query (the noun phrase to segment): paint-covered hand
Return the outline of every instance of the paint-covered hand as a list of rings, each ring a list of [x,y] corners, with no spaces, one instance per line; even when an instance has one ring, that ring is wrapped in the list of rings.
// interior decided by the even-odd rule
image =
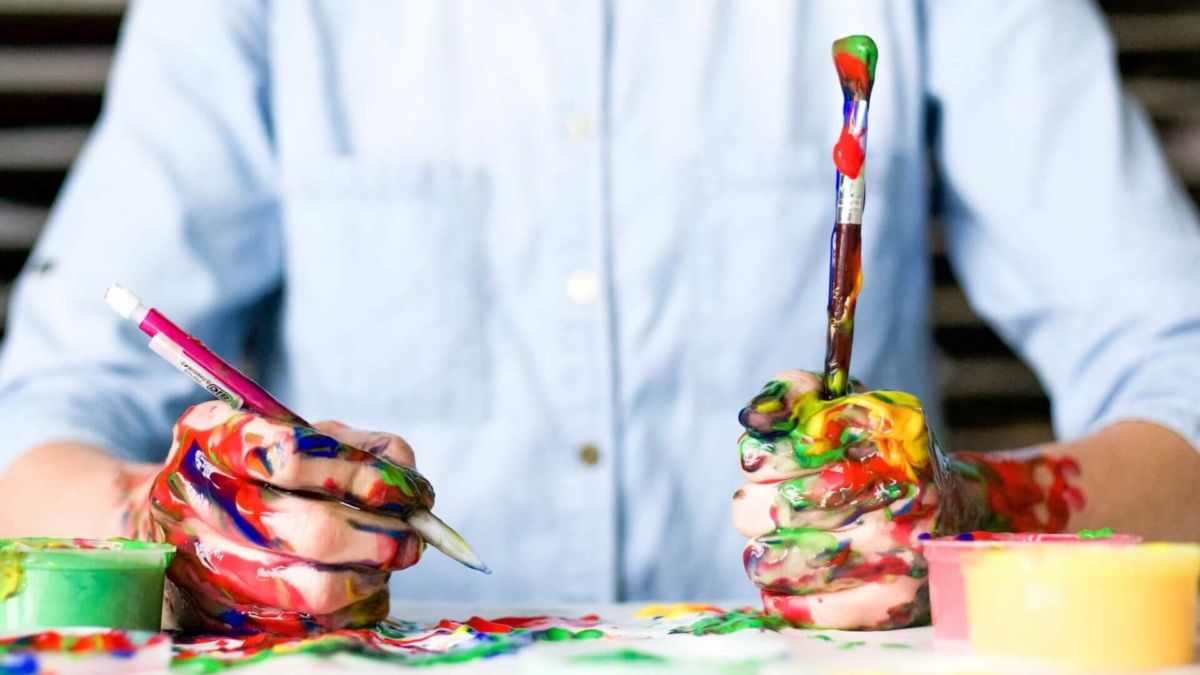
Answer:
[[[170,609],[180,625],[208,629],[255,629],[284,635],[365,625],[387,617],[389,572],[416,564],[425,544],[402,519],[414,507],[431,507],[435,496],[430,485],[414,468],[411,447],[397,435],[356,431],[333,421],[303,428],[211,401],[189,409],[177,422],[170,456],[149,490],[147,536],[174,544],[179,551],[168,571]]]
[[[741,413],[739,418],[746,432],[739,441],[741,463],[747,482],[734,496],[733,515],[736,528],[751,540],[743,553],[747,575],[762,591],[765,611],[797,626],[842,629],[878,629],[904,627],[927,617],[926,567],[918,551],[918,536],[931,531],[937,518],[938,490],[934,480],[934,446],[918,399],[904,392],[878,391],[851,394],[832,400],[822,400],[819,375],[789,370],[777,376]]]

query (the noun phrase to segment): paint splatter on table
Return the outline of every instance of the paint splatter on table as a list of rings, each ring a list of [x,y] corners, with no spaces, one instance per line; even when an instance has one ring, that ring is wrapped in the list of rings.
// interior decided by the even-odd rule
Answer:
[[[288,638],[254,634],[231,636],[68,630],[0,639],[0,674],[96,672],[254,673],[275,672],[390,672],[411,667],[450,667],[446,672],[639,672],[683,672],[769,673],[848,668],[900,672],[952,672],[965,669],[981,672],[1013,672],[1014,663],[978,659],[962,648],[934,645],[929,628],[876,632],[813,631],[788,628],[752,609],[734,604],[605,605],[600,607],[539,609],[510,607],[488,608],[395,602],[392,619],[369,630],[344,630],[306,638]]]

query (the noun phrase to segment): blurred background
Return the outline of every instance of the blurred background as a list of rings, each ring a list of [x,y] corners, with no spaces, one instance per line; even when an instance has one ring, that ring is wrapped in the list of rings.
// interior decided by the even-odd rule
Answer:
[[[0,0],[0,332],[10,284],[24,263],[72,161],[99,113],[104,84],[126,0]],[[1051,439],[1049,404],[1036,378],[974,313],[960,292],[935,236],[932,252],[936,280],[934,337],[940,349],[950,447],[957,449],[989,449],[1018,446]],[[1169,158],[1194,199],[1200,196],[1200,0],[1105,0],[1100,3],[1108,16],[1120,50],[1119,64],[1129,90],[1150,111]]]

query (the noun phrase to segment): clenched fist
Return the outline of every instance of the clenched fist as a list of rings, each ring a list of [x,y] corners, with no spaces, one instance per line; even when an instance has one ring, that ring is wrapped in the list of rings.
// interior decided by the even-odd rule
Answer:
[[[312,428],[296,426],[212,401],[189,409],[177,422],[170,456],[135,509],[142,509],[140,536],[173,543],[179,551],[167,573],[172,586],[168,599],[173,614],[182,626],[222,630],[248,628],[283,634],[296,634],[368,624],[386,617],[388,610],[387,582],[390,572],[416,564],[425,544],[402,518],[415,507],[431,508],[435,496],[429,483],[413,468],[413,454],[406,441],[392,434],[360,432],[330,421]]]
[[[745,431],[739,442],[742,469],[748,482],[734,495],[733,516],[737,530],[751,539],[743,553],[747,575],[762,590],[765,611],[798,626],[840,629],[880,629],[906,626],[927,616],[926,568],[918,548],[918,535],[932,531],[938,511],[938,489],[934,479],[934,445],[918,400],[907,393],[888,391],[855,393],[833,400],[822,400],[820,378],[808,372],[790,371],[778,375],[739,415]]]

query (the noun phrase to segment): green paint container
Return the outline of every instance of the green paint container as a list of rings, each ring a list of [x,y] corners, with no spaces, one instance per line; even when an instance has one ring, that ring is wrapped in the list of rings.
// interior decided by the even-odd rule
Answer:
[[[97,540],[75,539],[27,538],[23,539],[0,539],[0,631],[18,631],[77,626],[118,628],[157,631],[160,627],[165,571],[176,549],[171,545],[121,539]]]

